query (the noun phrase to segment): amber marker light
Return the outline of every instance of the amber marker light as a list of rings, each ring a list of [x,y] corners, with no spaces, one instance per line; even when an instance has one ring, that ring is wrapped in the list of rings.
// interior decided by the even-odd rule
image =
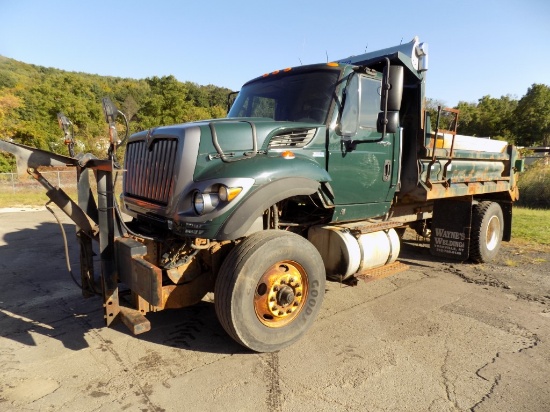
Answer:
[[[241,193],[242,189],[241,187],[229,187],[222,185],[221,185],[219,189],[218,193],[220,200],[227,202],[229,202],[236,198],[240,193]]]
[[[295,158],[295,154],[291,151],[290,150],[286,150],[281,153],[281,156],[285,159],[293,159]]]
[[[288,67],[290,68],[286,68],[282,71],[287,72],[288,72],[292,70],[292,68]]]
[[[339,64],[335,62],[330,62],[326,64],[329,66],[334,67],[340,66],[339,65]]]
[[[273,71],[272,74],[275,75],[279,73],[281,71],[277,70],[275,71]]]

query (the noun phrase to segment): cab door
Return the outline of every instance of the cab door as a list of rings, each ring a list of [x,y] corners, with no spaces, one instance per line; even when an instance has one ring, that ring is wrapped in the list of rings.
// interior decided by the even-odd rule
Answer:
[[[331,183],[335,196],[336,211],[335,220],[349,220],[381,215],[385,213],[389,207],[396,186],[394,169],[396,165],[399,138],[398,133],[388,133],[384,136],[378,132],[376,123],[380,107],[381,76],[354,73],[346,88],[346,94],[338,133],[333,133],[329,139],[329,152],[328,171],[333,179]]]

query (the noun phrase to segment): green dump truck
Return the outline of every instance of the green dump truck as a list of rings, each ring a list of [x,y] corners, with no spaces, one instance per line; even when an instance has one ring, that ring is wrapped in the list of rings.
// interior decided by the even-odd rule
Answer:
[[[298,340],[313,323],[323,301],[326,279],[346,281],[366,273],[399,265],[400,233],[408,226],[430,239],[430,251],[436,256],[481,262],[495,260],[502,240],[510,240],[513,202],[518,198],[517,177],[523,166],[516,148],[501,141],[457,135],[458,113],[451,109],[442,110],[431,120],[425,108],[425,78],[428,67],[428,46],[415,38],[412,42],[334,62],[277,70],[247,82],[237,95],[226,118],[151,128],[128,137],[124,165],[118,166],[114,154],[118,140],[114,123],[118,111],[108,100],[103,103],[112,134],[108,159],[101,160],[89,155],[67,157],[1,141],[0,149],[12,152],[46,188],[49,196],[77,223],[82,285],[85,296],[99,290],[103,298],[107,326],[119,317],[137,334],[151,329],[146,313],[196,304],[209,292],[214,292],[215,310],[222,326],[233,339],[253,351],[276,351]],[[37,168],[44,165],[71,165],[77,168],[79,197],[76,203],[44,179]],[[121,198],[115,200],[113,185],[115,172],[124,176]],[[94,247],[98,247],[102,266],[96,275],[92,258]],[[438,119],[447,111],[453,120],[443,129]],[[93,170],[97,184],[89,185]]]

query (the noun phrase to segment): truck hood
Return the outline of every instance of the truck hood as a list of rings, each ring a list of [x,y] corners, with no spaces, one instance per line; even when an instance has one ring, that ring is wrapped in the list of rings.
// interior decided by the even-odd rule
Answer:
[[[194,123],[201,127],[201,148],[208,149],[207,141],[215,138],[223,151],[243,152],[252,150],[253,140],[256,139],[257,150],[267,150],[268,147],[273,148],[286,146],[296,148],[303,147],[315,137],[319,129],[325,125],[303,122],[277,121],[267,118],[223,118]]]
[[[231,118],[218,119],[160,127],[140,132],[131,136],[127,146],[125,162],[124,195],[128,208],[141,213],[151,213],[161,216],[175,216],[183,209],[190,210],[193,190],[206,189],[205,180],[216,178],[221,179],[248,177],[252,182],[262,167],[259,158],[252,160],[255,148],[256,154],[268,151],[286,150],[286,148],[299,149],[314,141],[319,141],[319,150],[324,150],[325,134],[325,125],[300,122],[280,122],[265,118]],[[300,163],[306,163],[317,170],[323,169],[311,159],[304,158]],[[284,163],[287,170],[291,163]],[[263,159],[270,157],[263,155]]]
[[[282,121],[275,121],[269,118],[221,118],[159,127],[139,132],[131,136],[129,141],[152,139],[165,136],[182,137],[189,134],[189,130],[198,127],[200,131],[201,148],[200,152],[215,150],[215,146],[209,144],[213,139],[213,133],[215,134],[219,144],[223,150],[238,152],[252,149],[253,138],[255,138],[258,150],[267,149],[269,142],[276,137],[276,141],[272,142],[272,146],[291,146],[295,148],[303,147],[312,140],[320,129],[326,125],[317,123]]]

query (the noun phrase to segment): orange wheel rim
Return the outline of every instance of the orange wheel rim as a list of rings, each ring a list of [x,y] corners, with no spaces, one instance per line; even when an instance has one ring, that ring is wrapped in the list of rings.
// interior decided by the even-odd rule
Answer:
[[[301,265],[293,261],[280,261],[267,269],[257,284],[254,296],[254,306],[255,312],[259,320],[266,326],[275,328],[285,326],[294,320],[303,308],[307,299],[308,291],[308,280],[307,273]]]

